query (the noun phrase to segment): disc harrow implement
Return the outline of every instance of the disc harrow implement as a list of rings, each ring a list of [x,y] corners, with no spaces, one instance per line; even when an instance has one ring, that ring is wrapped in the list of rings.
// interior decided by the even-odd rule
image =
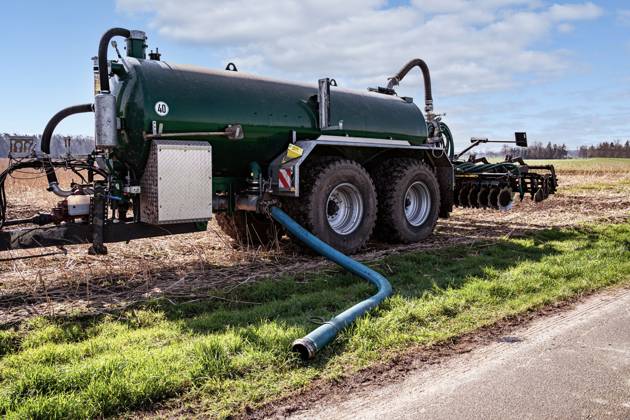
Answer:
[[[506,210],[511,208],[514,198],[518,197],[521,201],[528,196],[536,202],[540,202],[556,192],[558,184],[554,168],[550,165],[528,165],[520,159],[508,159],[499,163],[490,163],[485,159],[478,160],[473,158],[468,161],[454,161],[455,175],[455,205],[459,207]]]

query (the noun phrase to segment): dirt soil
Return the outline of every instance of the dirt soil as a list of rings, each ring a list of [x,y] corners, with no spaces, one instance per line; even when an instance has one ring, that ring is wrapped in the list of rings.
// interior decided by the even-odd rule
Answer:
[[[384,388],[392,386],[398,391],[412,375],[434,378],[432,374],[439,370],[456,371],[453,367],[459,355],[477,352],[477,359],[473,363],[480,364],[487,360],[488,354],[497,357],[501,351],[492,354],[494,348],[507,349],[517,343],[546,333],[559,325],[566,330],[572,330],[572,323],[579,330],[579,323],[589,316],[596,315],[601,307],[622,298],[628,300],[628,287],[617,287],[596,294],[549,305],[537,310],[505,319],[456,338],[451,341],[431,346],[422,346],[409,349],[387,361],[348,375],[334,382],[323,380],[317,380],[300,392],[265,405],[257,409],[247,409],[237,417],[242,419],[311,418],[315,418],[313,414],[331,407],[341,406],[349,400],[358,396],[367,401],[383,398],[381,394]],[[152,414],[159,416],[186,415],[186,408],[155,410]],[[469,373],[472,369],[470,360],[464,359],[460,362],[462,371]],[[339,418],[352,418],[357,415],[354,411],[352,415],[340,414]],[[413,418],[414,414],[407,412],[406,417]],[[545,383],[545,393],[550,391],[546,388],[551,384]],[[532,358],[540,357],[540,354],[534,354]],[[394,401],[391,409],[397,408]],[[588,328],[582,334],[588,333]],[[577,346],[585,347],[582,343]]]
[[[209,299],[219,290],[232,289],[262,278],[273,278],[285,274],[300,277],[311,271],[334,269],[333,265],[322,258],[299,255],[295,246],[286,238],[274,249],[237,249],[228,237],[224,235],[214,223],[210,223],[208,231],[185,235],[133,241],[129,244],[110,244],[108,256],[87,256],[87,246],[70,246],[63,250],[55,248],[15,251],[0,253],[0,325],[14,324],[35,315],[58,316],[96,314],[118,310],[140,302],[159,297],[182,300]],[[577,175],[561,178],[561,191],[538,205],[528,199],[516,203],[510,212],[473,209],[456,209],[449,219],[439,221],[435,234],[422,243],[410,245],[391,245],[373,242],[357,258],[362,261],[373,261],[384,256],[417,250],[442,248],[448,246],[498,240],[552,227],[565,227],[588,222],[615,222],[626,220],[630,215],[629,173],[603,175]],[[33,200],[29,191],[20,191],[16,199],[11,198],[9,210],[11,217],[29,215],[39,209],[46,209],[49,202]],[[613,186],[609,188],[592,187],[603,184]]]

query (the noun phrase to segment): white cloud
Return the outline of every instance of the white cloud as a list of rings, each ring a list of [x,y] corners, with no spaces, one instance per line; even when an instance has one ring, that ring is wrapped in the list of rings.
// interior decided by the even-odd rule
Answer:
[[[626,25],[630,25],[630,9],[623,9],[617,11],[617,19],[619,23]]]
[[[166,37],[180,41],[212,46],[229,61],[235,61],[239,69],[302,80],[314,80],[323,76],[332,76],[347,86],[360,87],[385,83],[387,78],[409,59],[421,56],[428,62],[437,88],[450,94],[487,91],[512,86],[516,80],[544,78],[560,74],[568,67],[566,52],[545,50],[541,46],[554,31],[567,32],[577,21],[597,18],[603,12],[591,2],[545,5],[539,0],[414,0],[407,6],[388,8],[386,0],[274,0],[260,1],[238,0],[117,0],[117,10],[128,13],[147,13],[150,17],[150,27]],[[414,76],[408,83],[417,86],[420,77]]]
[[[597,6],[590,2],[582,4],[555,4],[550,7],[549,12],[552,19],[556,21],[565,21],[586,20],[596,18],[602,15],[602,10]]]
[[[574,30],[574,26],[570,24],[566,23],[563,23],[558,25],[558,31],[562,33],[569,33],[573,31]]]

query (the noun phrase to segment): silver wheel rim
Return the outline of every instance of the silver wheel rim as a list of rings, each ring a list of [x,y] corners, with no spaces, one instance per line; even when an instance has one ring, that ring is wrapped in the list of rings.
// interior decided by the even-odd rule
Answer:
[[[347,235],[355,231],[361,222],[363,214],[363,201],[360,193],[357,187],[349,183],[343,183],[336,186],[330,193],[327,200],[326,210],[328,222],[333,231],[341,235]]]
[[[416,227],[422,225],[428,219],[431,207],[431,198],[429,190],[425,183],[420,181],[416,181],[408,188],[405,194],[404,207],[405,217],[409,224]]]

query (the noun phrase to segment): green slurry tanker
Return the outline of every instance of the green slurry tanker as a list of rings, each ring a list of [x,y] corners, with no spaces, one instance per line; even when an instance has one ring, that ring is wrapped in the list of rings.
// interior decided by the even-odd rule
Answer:
[[[439,217],[447,218],[454,206],[509,210],[515,195],[541,201],[556,191],[557,182],[553,166],[532,166],[511,157],[497,164],[471,156],[465,161],[459,159],[474,146],[491,140],[473,137],[471,146],[456,156],[450,130],[434,112],[429,69],[424,61],[415,58],[389,79],[387,86],[357,92],[340,88],[332,78],[321,78],[316,85],[291,83],[242,74],[231,62],[225,70],[216,71],[164,62],[157,50],[147,55],[146,33],[113,27],[102,36],[94,63],[95,101],[66,108],[51,117],[42,134],[40,151],[23,152],[35,139],[17,138],[11,140],[11,162],[0,176],[0,251],[87,243],[91,254],[107,254],[106,243],[205,230],[213,216],[225,232],[238,241],[267,243],[286,232],[311,249],[372,284],[378,291],[372,296],[352,306],[293,343],[293,349],[307,360],[334,339],[337,333],[392,294],[392,287],[382,275],[345,255],[360,250],[373,235],[385,241],[408,243],[421,241],[431,234]],[[22,219],[8,218],[4,183],[12,173],[26,169],[43,171],[48,179],[48,190],[60,198],[53,210]],[[89,155],[53,157],[50,149],[55,127],[70,115],[94,112],[95,148]],[[410,97],[398,97],[394,88],[417,66],[424,78],[424,114]],[[56,173],[57,168],[73,171],[80,181],[62,187]],[[126,57],[119,53],[113,37],[125,37]],[[526,133],[516,133],[516,145],[527,146]],[[110,41],[119,59],[107,60]]]
[[[22,156],[13,152],[10,165],[0,176],[0,250],[87,243],[92,254],[107,253],[106,243],[204,230],[213,216],[224,231],[239,241],[267,242],[286,228],[273,215],[272,209],[279,209],[322,241],[344,253],[355,253],[373,236],[384,241],[410,243],[421,241],[432,233],[438,217],[448,217],[454,206],[509,210],[514,197],[529,195],[538,202],[556,191],[557,182],[552,166],[529,166],[517,158],[494,164],[473,158],[463,162],[454,152],[451,132],[434,111],[429,69],[423,60],[413,59],[388,81],[387,86],[358,91],[338,87],[334,79],[324,78],[312,85],[279,81],[241,73],[232,62],[225,70],[212,70],[163,62],[158,51],[148,53],[145,32],[114,28],[103,34],[94,63],[95,94],[93,103],[72,106],[55,113],[42,134],[41,150]],[[21,219],[8,218],[4,182],[11,173],[28,168],[41,170],[47,177],[50,192],[59,196],[59,203],[52,211]],[[80,113],[95,113],[95,149],[88,156],[51,156],[51,141],[56,126],[66,117]],[[410,97],[397,96],[395,87],[416,66],[424,77],[424,114]],[[107,52],[114,37],[124,37],[127,55],[109,61]],[[62,186],[55,175],[58,168],[73,170],[82,181]],[[526,133],[516,133],[516,144],[526,146]],[[490,140],[473,138],[473,146]]]

